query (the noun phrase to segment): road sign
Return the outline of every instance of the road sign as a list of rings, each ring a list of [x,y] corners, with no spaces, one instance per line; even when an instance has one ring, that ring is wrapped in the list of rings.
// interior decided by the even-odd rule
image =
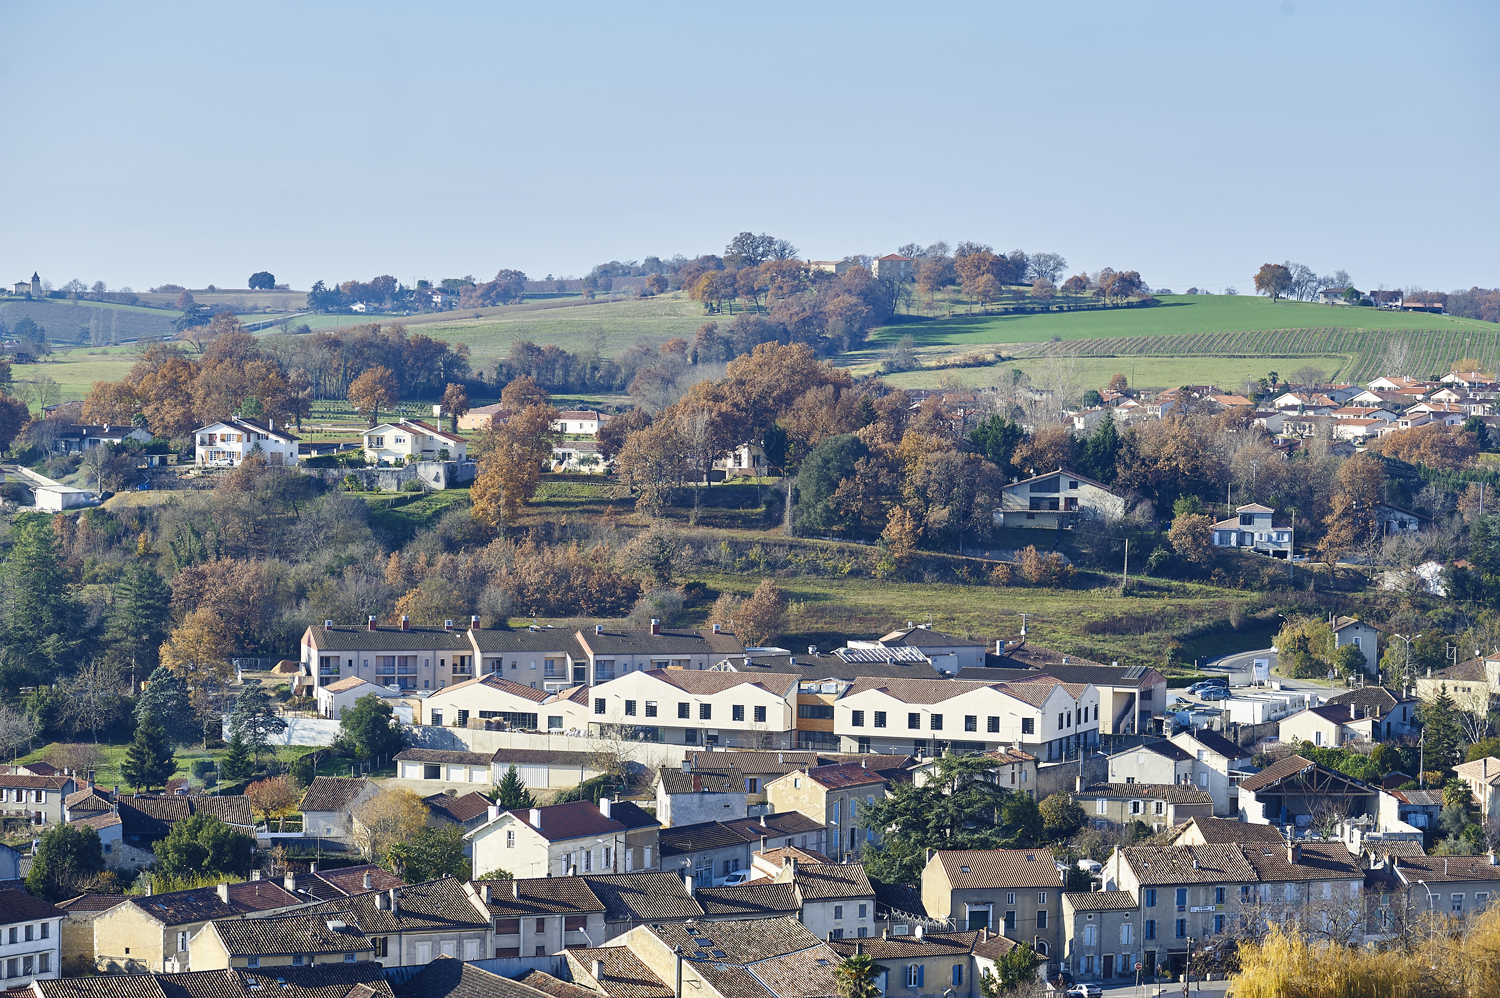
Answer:
[[[1134,969],[1139,971],[1143,969],[1143,963],[1137,962]]]

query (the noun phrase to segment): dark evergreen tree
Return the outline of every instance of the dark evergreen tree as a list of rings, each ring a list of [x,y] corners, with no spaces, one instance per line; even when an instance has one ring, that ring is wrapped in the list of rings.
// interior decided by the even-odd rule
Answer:
[[[234,830],[216,816],[200,813],[175,823],[167,837],[155,846],[158,874],[177,879],[230,876],[244,877],[249,874],[256,842],[251,836]]]
[[[1085,473],[1105,484],[1113,483],[1116,473],[1116,464],[1122,444],[1122,439],[1111,414],[1107,412],[1100,421],[1094,433],[1084,443],[1082,461],[1085,466]]]
[[[238,781],[246,779],[254,773],[254,765],[244,741],[238,731],[231,734],[226,755],[220,760],[220,774],[225,781]]]
[[[401,749],[402,735],[399,726],[393,725],[394,710],[386,700],[373,694],[368,694],[357,701],[354,707],[345,711],[340,720],[342,740],[362,759],[388,759]]]
[[[1422,704],[1419,708],[1424,749],[1424,763],[1427,771],[1442,771],[1454,765],[1463,738],[1454,703],[1445,687],[1441,687],[1437,697]]]
[[[39,513],[19,516],[12,532],[13,543],[9,558],[11,600],[6,632],[9,653],[3,665],[5,685],[33,685],[51,680],[79,643],[81,616],[60,563],[55,536],[50,518]]]
[[[159,647],[168,637],[171,614],[171,590],[157,572],[147,563],[136,559],[126,570],[114,589],[114,604],[106,637],[121,664],[129,663],[135,675],[146,675],[156,669],[159,659]]]
[[[171,739],[178,744],[188,744],[196,739],[196,719],[185,684],[180,676],[163,666],[158,666],[150,674],[145,690],[138,696],[134,712],[138,725],[148,715],[154,717]]]
[[[969,434],[969,439],[987,459],[1009,477],[1011,471],[1011,458],[1016,447],[1026,436],[1020,425],[996,414],[979,423]]]
[[[534,797],[522,782],[516,766],[512,764],[498,786],[497,804],[506,809],[529,809],[536,806]]]
[[[138,724],[134,739],[128,748],[120,768],[122,777],[132,786],[139,789],[163,788],[177,769],[172,743],[155,718],[148,713]]]

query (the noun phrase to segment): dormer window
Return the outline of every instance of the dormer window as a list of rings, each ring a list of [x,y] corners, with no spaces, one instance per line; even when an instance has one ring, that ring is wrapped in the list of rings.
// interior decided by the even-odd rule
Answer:
[[[1254,526],[1255,520],[1254,514],[1240,514],[1240,526]]]

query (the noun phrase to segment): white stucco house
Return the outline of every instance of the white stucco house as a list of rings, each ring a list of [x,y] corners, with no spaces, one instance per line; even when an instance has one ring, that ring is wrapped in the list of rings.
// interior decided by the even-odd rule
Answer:
[[[365,459],[372,464],[398,466],[413,461],[467,461],[466,442],[463,438],[422,422],[403,418],[394,423],[384,423],[361,432]]]
[[[1292,528],[1288,525],[1274,523],[1274,510],[1259,504],[1249,504],[1237,507],[1235,517],[1216,522],[1213,526],[1212,542],[1215,547],[1233,547],[1249,549],[1276,558],[1288,558],[1293,542]]]
[[[1073,526],[1081,519],[1117,519],[1126,513],[1125,500],[1104,484],[1065,469],[1039,475],[1008,485],[1002,490],[1002,503],[994,515],[997,526],[1032,528],[1053,528]]]
[[[238,467],[244,459],[258,452],[263,454],[270,466],[295,466],[298,462],[298,436],[276,428],[274,418],[265,422],[241,417],[231,417],[202,427],[195,431],[195,463],[200,467]]]

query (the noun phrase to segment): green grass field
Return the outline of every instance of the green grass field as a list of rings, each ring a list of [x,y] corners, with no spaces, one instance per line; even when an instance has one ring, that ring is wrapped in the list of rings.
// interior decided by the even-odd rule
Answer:
[[[1109,358],[1081,357],[1073,360],[1076,383],[1101,390],[1115,373],[1124,373],[1131,385],[1141,388],[1162,388],[1193,384],[1216,384],[1228,391],[1237,391],[1245,378],[1258,378],[1275,369],[1284,378],[1303,366],[1316,367],[1331,375],[1348,368],[1348,358],[1338,356],[1302,356],[1275,358],[1241,358],[1124,356]],[[883,381],[900,388],[936,388],[940,378],[956,379],[965,386],[979,388],[991,386],[999,379],[1009,380],[1011,371],[1018,369],[1030,374],[1035,381],[1051,361],[1037,358],[1020,358],[1002,362],[990,367],[947,369],[926,369],[886,375]]]
[[[86,396],[92,383],[99,380],[116,381],[126,374],[138,355],[135,347],[93,347],[54,352],[43,363],[12,366],[12,378],[18,382],[33,381],[42,374],[58,382],[62,401],[82,399]]]

